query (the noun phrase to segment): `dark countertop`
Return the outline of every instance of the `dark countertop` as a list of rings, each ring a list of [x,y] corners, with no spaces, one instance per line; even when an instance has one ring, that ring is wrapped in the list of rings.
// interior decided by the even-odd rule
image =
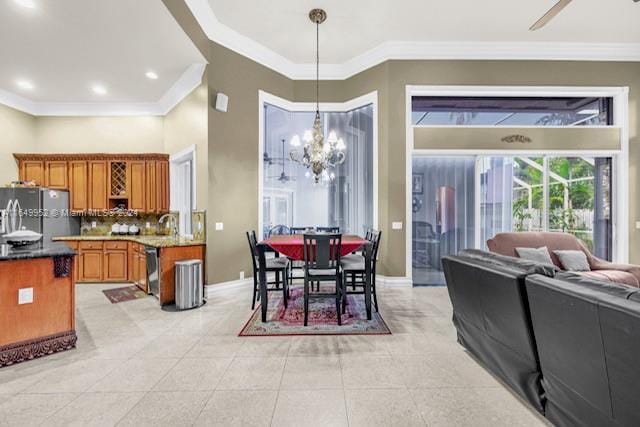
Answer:
[[[63,243],[52,243],[44,244],[40,243],[35,245],[18,248],[14,248],[6,244],[0,244],[0,261],[6,261],[30,259],[45,258],[59,256],[72,256],[76,255],[76,252]]]

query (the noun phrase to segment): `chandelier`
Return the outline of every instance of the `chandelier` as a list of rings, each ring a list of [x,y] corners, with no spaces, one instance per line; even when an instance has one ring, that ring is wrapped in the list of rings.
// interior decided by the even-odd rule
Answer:
[[[319,25],[325,21],[327,17],[326,11],[320,9],[314,9],[309,12],[309,17],[312,22],[316,24],[316,112],[312,129],[304,131],[303,138],[304,143],[302,155],[298,150],[302,142],[297,134],[293,136],[290,143],[292,147],[290,154],[291,160],[303,165],[310,170],[316,183],[329,181],[335,179],[335,173],[329,170],[345,162],[345,152],[346,146],[342,138],[338,138],[335,131],[331,131],[325,143],[319,108]]]

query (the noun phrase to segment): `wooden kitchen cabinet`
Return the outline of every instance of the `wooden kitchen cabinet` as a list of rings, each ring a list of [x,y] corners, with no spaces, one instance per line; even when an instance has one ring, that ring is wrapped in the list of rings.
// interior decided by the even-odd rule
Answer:
[[[158,183],[157,178],[157,161],[147,161],[145,167],[146,165],[146,179],[145,183],[146,185],[145,192],[146,198],[145,202],[146,206],[146,213],[156,213],[158,210],[157,202],[158,196],[158,192],[157,187]]]
[[[129,198],[128,197],[129,204],[128,209],[137,211],[145,212],[146,208],[146,193],[147,189],[146,184],[146,165],[145,161],[129,161],[127,164],[127,182]]]
[[[80,212],[87,210],[89,205],[88,200],[88,170],[86,161],[70,161],[68,166],[69,172],[70,209],[71,211]]]
[[[45,184],[44,161],[24,161],[20,166],[19,170],[20,176],[20,180],[25,181],[34,181],[36,185],[41,186]]]
[[[104,249],[104,281],[109,282],[125,282],[128,280],[127,259],[128,255],[127,250],[113,249]]]
[[[88,209],[97,210],[103,210],[108,209],[108,187],[108,165],[106,161],[88,161],[88,186],[89,202]]]
[[[157,213],[165,213],[169,212],[170,203],[169,194],[170,189],[169,186],[169,161],[158,161],[156,165],[157,191]]]
[[[136,285],[142,290],[146,293],[148,293],[147,272],[146,260],[145,247],[142,245],[140,245],[138,254],[137,258],[138,266],[137,271],[138,273]]]
[[[103,279],[103,250],[81,250],[80,251],[79,282],[101,282]]]
[[[75,281],[79,281],[79,266],[80,264],[78,255],[77,254],[74,260],[74,276],[73,276]],[[67,241],[66,244],[72,249],[78,253],[79,247],[79,242],[77,241]]]
[[[49,188],[61,190],[66,190],[69,188],[68,177],[68,161],[46,161],[44,167],[45,177],[45,181],[44,185]]]

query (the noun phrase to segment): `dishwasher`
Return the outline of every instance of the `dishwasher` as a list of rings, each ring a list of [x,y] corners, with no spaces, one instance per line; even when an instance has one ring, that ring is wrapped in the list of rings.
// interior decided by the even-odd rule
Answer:
[[[161,249],[149,246],[145,246],[145,250],[147,270],[147,274],[148,292],[160,300],[160,272],[159,251]]]

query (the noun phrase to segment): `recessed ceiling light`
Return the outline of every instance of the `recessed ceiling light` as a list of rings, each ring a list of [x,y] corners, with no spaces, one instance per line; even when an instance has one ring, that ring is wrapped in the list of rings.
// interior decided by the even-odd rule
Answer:
[[[153,71],[149,71],[145,74],[147,78],[154,80],[158,79],[158,74]]]
[[[27,90],[33,90],[35,86],[34,87],[33,83],[27,80],[26,80],[21,79],[16,81],[17,86],[22,89]]]
[[[36,4],[34,0],[14,0],[15,3],[21,6],[26,8],[33,9],[36,7]]]
[[[92,90],[95,94],[100,95],[106,95],[107,91],[107,90],[104,86],[99,84],[96,84],[92,86]]]

